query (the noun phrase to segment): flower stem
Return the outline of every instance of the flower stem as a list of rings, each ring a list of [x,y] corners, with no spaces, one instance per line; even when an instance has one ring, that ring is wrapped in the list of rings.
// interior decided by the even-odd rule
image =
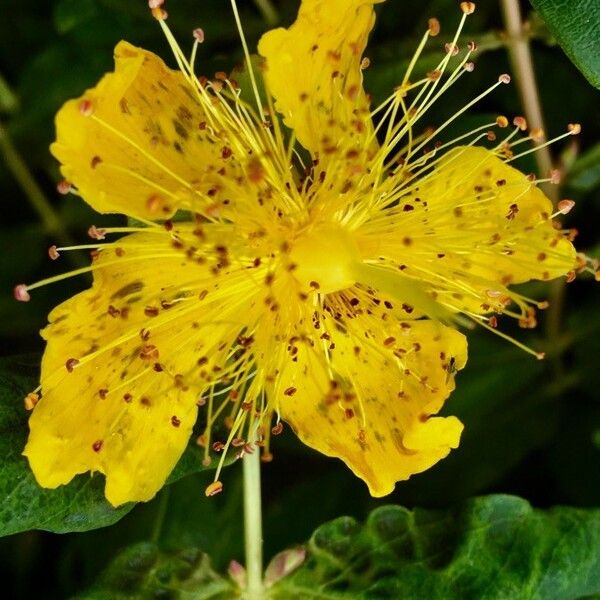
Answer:
[[[508,48],[512,66],[525,115],[530,127],[545,130],[542,112],[535,75],[530,46],[523,23],[518,0],[501,0],[504,22],[508,38]],[[546,177],[553,167],[553,161],[548,147],[542,147],[535,153],[538,169],[541,176]],[[559,191],[556,185],[546,184],[544,191],[555,204],[559,198]],[[545,136],[536,143],[542,144],[546,141]]]
[[[255,448],[254,452],[244,455],[243,462],[244,504],[245,534],[245,548],[247,583],[244,600],[262,600],[264,587],[263,588],[262,523],[261,490],[260,455],[259,449]]]
[[[61,222],[47,199],[35,180],[24,161],[13,144],[7,132],[1,124],[0,126],[0,150],[8,168],[19,184],[33,208],[39,216],[47,233],[55,235],[61,233]]]
[[[508,36],[508,48],[523,108],[530,126],[544,129],[544,124],[540,100],[536,82],[532,57],[528,39],[525,33],[519,4],[519,0],[501,0],[502,11],[505,25]],[[561,316],[565,291],[565,285],[563,280],[556,280],[551,285],[549,297],[550,305],[546,319],[546,338],[549,346],[556,345],[561,334]],[[545,176],[552,169],[553,161],[548,146],[538,149],[535,155],[540,175]],[[560,198],[560,190],[558,186],[546,184],[543,190],[555,205]],[[553,361],[557,377],[563,372],[561,356],[555,356]],[[545,142],[545,138],[538,141],[540,145]]]

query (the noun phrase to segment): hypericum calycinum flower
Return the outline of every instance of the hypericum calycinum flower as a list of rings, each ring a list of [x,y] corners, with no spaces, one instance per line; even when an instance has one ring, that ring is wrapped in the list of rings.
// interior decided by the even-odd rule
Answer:
[[[66,103],[57,116],[57,141],[52,147],[68,184],[101,213],[118,212],[134,217],[140,226],[91,230],[93,258],[92,270],[94,285],[53,310],[47,329],[40,388],[29,396],[31,434],[25,451],[39,484],[51,488],[69,482],[78,472],[99,471],[106,475],[106,496],[112,504],[149,499],[160,489],[186,447],[201,406],[204,429],[198,440],[210,464],[212,451],[260,452],[269,461],[269,440],[285,420],[305,443],[329,456],[340,457],[379,497],[391,492],[396,482],[430,467],[458,446],[463,427],[457,418],[436,416],[454,386],[454,375],[466,362],[466,340],[452,325],[459,317],[494,329],[499,313],[533,326],[535,304],[506,286],[533,279],[548,280],[579,268],[572,243],[555,222],[551,204],[532,179],[509,166],[524,119],[516,118],[514,130],[495,144],[495,129],[509,126],[504,117],[446,144],[436,143],[432,133],[414,132],[427,110],[455,82],[472,69],[473,43],[460,52],[457,38],[473,3],[464,3],[460,28],[434,71],[414,82],[410,74],[428,38],[437,34],[440,25],[433,19],[405,78],[387,100],[372,110],[362,86],[363,52],[374,21],[373,0],[303,0],[297,21],[288,29],[269,31],[259,43],[266,98],[259,92],[258,73],[250,70],[251,101],[243,100],[235,80],[220,72],[212,80],[194,75],[194,60],[204,32],[197,30],[191,59],[186,59],[167,28],[161,2],[152,2],[153,12],[171,42],[180,71],[170,70],[156,55],[121,41],[115,49],[116,69],[80,98]],[[20,300],[41,283],[15,289]],[[220,419],[229,426],[228,438],[217,437]],[[116,232],[129,234],[111,243],[100,241]],[[556,214],[570,210],[571,203],[564,200]],[[504,74],[486,93],[510,79]],[[220,490],[218,474],[208,493]],[[487,138],[489,149],[476,145]]]

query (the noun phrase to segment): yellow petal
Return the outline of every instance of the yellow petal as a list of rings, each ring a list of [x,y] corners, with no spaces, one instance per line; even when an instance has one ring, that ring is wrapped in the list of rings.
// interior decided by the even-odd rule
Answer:
[[[265,78],[268,88],[276,100],[276,107],[283,116],[285,124],[293,129],[299,142],[313,153],[326,157],[341,148],[365,149],[366,142],[371,136],[372,128],[367,99],[362,86],[361,62],[368,36],[375,19],[373,4],[383,0],[303,0],[296,22],[288,29],[278,28],[267,33],[260,39],[258,51],[266,60]]]
[[[106,475],[106,496],[113,505],[151,499],[164,483],[185,448],[195,422],[199,395],[223,375],[229,350],[246,324],[243,318],[251,313],[254,284],[248,277],[222,271],[217,277],[213,272],[219,256],[211,257],[206,251],[201,265],[189,250],[190,243],[201,244],[187,225],[174,230],[181,242],[174,248],[171,234],[161,231],[131,235],[103,250],[97,260],[93,287],[57,307],[49,317],[50,323],[42,333],[48,344],[42,361],[42,397],[30,419],[30,437],[24,452],[40,485],[52,488],[69,482],[77,473],[100,471]],[[213,233],[208,225],[201,235],[207,248],[231,234],[219,228]],[[241,312],[239,291],[247,311]]]
[[[389,494],[397,482],[429,468],[458,446],[463,426],[457,418],[435,416],[454,387],[454,372],[464,366],[466,359],[466,341],[463,335],[434,321],[399,321],[384,323],[376,318],[364,316],[346,320],[344,326],[321,323],[327,334],[326,342],[314,344],[300,337],[293,360],[284,360],[273,390],[275,405],[284,420],[290,423],[303,442],[326,455],[341,458],[355,474],[366,482],[372,495],[378,497]]]
[[[56,119],[57,139],[50,150],[61,163],[61,171],[65,178],[76,186],[83,198],[99,212],[118,212],[143,218],[166,218],[179,207],[189,208],[199,191],[210,188],[209,175],[220,158],[221,146],[207,142],[208,132],[199,128],[205,117],[192,88],[180,72],[171,70],[155,55],[121,41],[115,48],[115,71],[104,76],[97,86],[85,92],[81,98],[68,101],[58,113]]]
[[[416,278],[436,292],[439,299],[462,310],[485,312],[496,300],[490,298],[489,293],[505,292],[507,285],[536,279],[548,280],[565,274],[574,268],[576,261],[575,249],[565,235],[555,228],[550,216],[553,211],[551,202],[538,187],[523,174],[506,163],[490,151],[479,147],[459,147],[447,153],[430,173],[412,185],[413,189],[401,195],[398,205],[387,210],[388,219],[378,221],[385,224],[386,233],[366,222],[362,229],[362,251],[373,255],[386,257],[398,264],[406,265],[404,275]]]

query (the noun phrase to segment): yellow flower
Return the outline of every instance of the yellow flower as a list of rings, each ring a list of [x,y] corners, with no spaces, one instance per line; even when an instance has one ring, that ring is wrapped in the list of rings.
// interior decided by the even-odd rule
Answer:
[[[60,305],[50,314],[41,377],[41,400],[29,395],[31,433],[25,452],[39,484],[52,489],[87,471],[105,473],[107,499],[114,505],[153,498],[185,450],[200,409],[206,464],[211,463],[211,448],[225,452],[232,445],[241,453],[259,450],[268,461],[272,418],[289,423],[303,442],[324,454],[342,459],[377,497],[391,493],[396,482],[431,467],[458,445],[463,426],[457,418],[436,416],[454,387],[454,374],[466,364],[466,338],[451,326],[461,318],[494,329],[497,314],[513,315],[528,327],[534,320],[532,303],[508,288],[509,284],[564,275],[573,269],[577,258],[570,242],[552,220],[552,205],[531,179],[509,166],[522,118],[504,140],[487,150],[476,143],[508,125],[505,117],[441,147],[415,129],[432,103],[471,68],[472,46],[459,53],[456,37],[434,71],[422,80],[410,81],[412,67],[388,99],[372,110],[362,86],[363,52],[374,21],[374,0],[303,0],[297,21],[288,29],[277,29],[264,35],[257,49],[266,62],[262,74],[269,97],[262,97],[251,69],[253,101],[244,101],[234,80],[219,72],[213,80],[195,77],[193,62],[204,34],[197,29],[191,61],[176,46],[158,1],[153,12],[173,47],[180,70],[170,70],[156,55],[121,41],[115,49],[116,68],[80,98],[67,102],[57,115],[57,140],[51,148],[72,188],[100,213],[122,213],[136,219],[140,226],[92,230],[94,286]],[[16,288],[23,300],[41,283]],[[439,27],[433,19],[418,52]],[[128,233],[113,243],[98,241],[113,233]],[[217,424],[224,420],[230,429],[224,438]],[[473,3],[464,3],[461,27]],[[509,80],[504,74],[486,93]]]

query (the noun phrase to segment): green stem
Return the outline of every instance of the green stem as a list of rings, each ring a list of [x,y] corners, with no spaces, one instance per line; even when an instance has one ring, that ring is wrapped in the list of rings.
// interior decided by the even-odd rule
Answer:
[[[538,127],[544,130],[544,123],[539,95],[535,77],[533,62],[529,42],[524,29],[518,0],[501,0],[504,21],[508,37],[508,45],[512,66],[516,76],[516,81],[525,115],[531,127]],[[547,313],[545,325],[547,343],[551,348],[556,345],[561,334],[562,309],[564,301],[565,285],[564,280],[558,280],[552,283],[549,296],[550,306]],[[538,150],[535,155],[540,175],[545,176],[552,169],[553,161],[549,148],[547,146]],[[545,184],[544,191],[555,205],[560,198],[560,190],[558,186]],[[553,357],[553,364],[557,377],[563,372],[562,358],[558,355]],[[538,141],[543,144],[545,139]]]
[[[162,490],[160,495],[157,513],[154,524],[151,538],[153,543],[158,544],[160,539],[169,501],[170,491],[170,487],[166,486]]]
[[[74,241],[64,229],[60,218],[37,183],[27,165],[12,142],[5,128],[0,123],[0,152],[8,168],[20,186],[31,205],[41,220],[46,234],[56,238],[56,242],[63,246],[74,246]],[[70,263],[77,267],[81,267],[84,263],[79,254],[69,252],[66,257]]]
[[[48,234],[61,234],[61,223],[59,218],[56,214],[51,205],[38,185],[23,159],[13,144],[7,132],[1,124],[0,126],[0,150],[7,166],[17,181],[27,197],[31,205],[39,216]]]
[[[243,461],[244,503],[245,535],[245,548],[247,583],[244,600],[262,600],[264,596],[263,576],[262,533],[261,481],[259,448],[256,447],[251,454],[245,454]]]
[[[527,121],[531,128],[539,128],[545,131],[544,122],[537,86],[529,41],[523,23],[518,0],[501,0],[501,4],[508,41],[508,48],[518,90]],[[538,149],[535,155],[538,168],[541,177],[547,176],[553,167],[553,161],[548,146]],[[556,185],[546,184],[543,189],[555,204],[559,198],[559,190]],[[536,143],[543,144],[546,140],[545,136]]]

